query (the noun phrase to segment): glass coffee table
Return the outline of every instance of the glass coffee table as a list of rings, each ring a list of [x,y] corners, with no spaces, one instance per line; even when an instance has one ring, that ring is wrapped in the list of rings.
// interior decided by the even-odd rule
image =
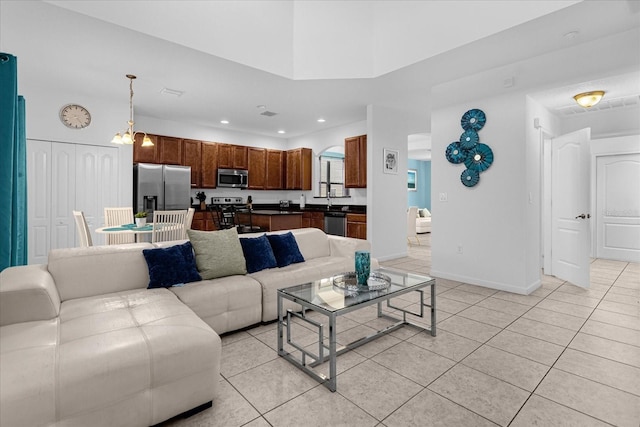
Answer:
[[[323,384],[332,391],[336,391],[336,359],[340,354],[367,343],[405,325],[411,325],[436,336],[435,291],[435,279],[426,276],[384,268],[371,272],[371,286],[379,289],[371,290],[367,287],[348,286],[349,274],[335,276],[303,284],[277,290],[278,334],[278,354]],[[376,304],[378,316],[395,320],[395,322],[383,329],[345,345],[339,347],[336,338],[337,333],[336,324],[337,317]],[[318,331],[318,343],[317,352],[313,351],[292,339],[292,319],[299,319]],[[392,305],[391,299],[412,292],[417,292],[419,296],[419,312],[412,312]],[[425,318],[425,306],[430,309],[430,328],[407,321],[407,314]],[[327,316],[329,325],[307,317],[307,309]],[[302,312],[297,312],[290,309],[283,310],[284,300],[290,300],[302,306]],[[327,361],[329,362],[329,376],[316,372],[313,368]],[[383,303],[389,308],[403,313],[400,319],[382,311]],[[285,333],[287,344],[299,351],[299,356],[284,349]],[[425,304],[424,289],[430,286],[430,304]],[[328,343],[325,342],[324,331],[328,325]]]

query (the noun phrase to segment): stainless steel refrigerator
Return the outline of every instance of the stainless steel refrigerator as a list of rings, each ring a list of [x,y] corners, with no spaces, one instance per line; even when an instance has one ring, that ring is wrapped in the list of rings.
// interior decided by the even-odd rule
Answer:
[[[147,211],[147,221],[152,221],[154,210],[177,210],[188,209],[190,205],[191,171],[190,166],[166,165],[143,163],[134,164],[133,177],[134,182],[133,197],[133,206],[135,212]]]

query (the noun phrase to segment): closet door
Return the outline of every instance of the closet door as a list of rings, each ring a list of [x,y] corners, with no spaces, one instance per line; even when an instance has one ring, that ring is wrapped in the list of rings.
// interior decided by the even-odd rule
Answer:
[[[110,147],[98,147],[98,174],[99,196],[98,200],[99,226],[105,225],[104,212],[104,207],[122,207],[118,201],[119,178],[118,149]]]
[[[65,143],[52,143],[51,172],[51,248],[66,248],[75,246],[76,232],[75,222],[71,213],[75,205],[76,181],[75,171],[76,169],[76,145]]]
[[[99,160],[97,147],[82,145],[76,145],[76,172],[75,176],[76,186],[76,191],[75,210],[80,210],[84,212],[85,218],[93,240],[96,241],[94,230],[101,226],[100,217],[104,215],[99,210],[100,203],[98,202],[101,197],[99,193]],[[75,246],[79,245],[77,238]]]
[[[50,214],[51,198],[51,143],[46,141],[27,140],[27,155],[28,233],[28,264],[42,264],[47,263],[48,254],[50,246],[51,224]]]

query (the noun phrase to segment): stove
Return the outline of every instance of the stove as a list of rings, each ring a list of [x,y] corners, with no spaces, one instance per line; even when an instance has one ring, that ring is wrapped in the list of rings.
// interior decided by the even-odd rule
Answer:
[[[242,197],[212,197],[211,200],[211,204],[214,205],[240,205],[245,204]]]

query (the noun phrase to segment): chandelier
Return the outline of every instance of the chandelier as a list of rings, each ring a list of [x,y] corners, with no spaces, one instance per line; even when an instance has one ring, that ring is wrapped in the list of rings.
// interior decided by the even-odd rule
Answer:
[[[131,74],[127,74],[126,76],[130,81],[130,94],[129,98],[130,116],[128,123],[128,127],[122,135],[118,131],[111,141],[111,143],[123,145],[123,144],[130,145],[134,143],[136,133],[144,133],[142,147],[146,147],[154,145],[150,138],[149,138],[145,132],[134,132],[133,109],[133,80],[137,78],[136,76]]]

